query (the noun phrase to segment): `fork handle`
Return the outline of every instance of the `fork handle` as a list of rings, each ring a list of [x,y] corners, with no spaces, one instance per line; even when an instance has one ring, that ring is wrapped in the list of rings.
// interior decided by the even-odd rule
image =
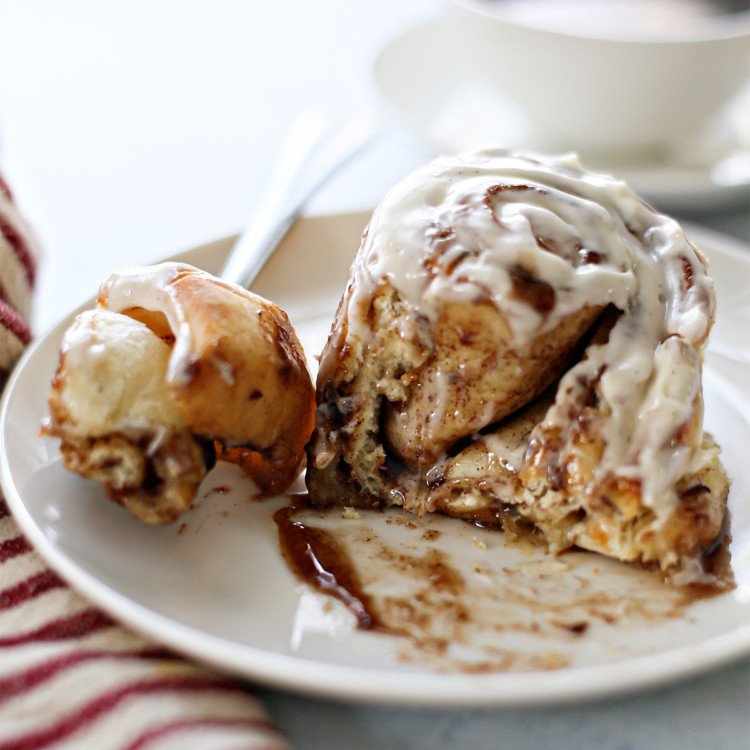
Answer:
[[[221,278],[249,288],[263,267],[280,243],[312,195],[373,139],[376,132],[368,125],[355,120],[335,127],[319,115],[307,114],[295,121],[285,137],[277,164],[262,201],[254,213],[246,230],[235,243],[219,274]]]

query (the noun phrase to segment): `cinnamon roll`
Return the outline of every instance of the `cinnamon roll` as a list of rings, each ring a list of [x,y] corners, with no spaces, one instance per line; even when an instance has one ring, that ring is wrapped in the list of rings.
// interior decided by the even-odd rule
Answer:
[[[49,403],[51,413],[43,432],[61,439],[65,467],[103,483],[109,496],[149,523],[171,523],[186,509],[216,456],[238,462],[261,488],[270,493],[284,491],[299,474],[305,457],[304,447],[313,428],[314,390],[302,348],[284,312],[273,303],[186,264],[168,263],[155,266],[127,269],[111,276],[100,288],[97,309],[80,314],[64,337]]]
[[[376,210],[366,230],[319,364],[316,425],[308,450],[307,486],[313,503],[379,507],[393,504],[419,514],[434,511],[499,526],[508,517],[532,526],[556,552],[575,546],[624,560],[657,566],[679,583],[702,579],[702,557],[721,533],[729,485],[712,438],[703,431],[701,356],[714,315],[715,295],[703,255],[686,238],[677,222],[653,210],[615,178],[585,171],[574,156],[552,158],[490,150],[432,161],[393,188]]]

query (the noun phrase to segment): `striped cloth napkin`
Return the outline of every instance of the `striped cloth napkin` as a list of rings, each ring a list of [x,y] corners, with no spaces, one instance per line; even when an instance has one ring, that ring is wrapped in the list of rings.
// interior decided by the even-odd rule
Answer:
[[[279,750],[290,746],[269,719],[259,700],[247,686],[219,676],[190,663],[118,625],[67,586],[32,549],[13,520],[4,499],[0,495],[0,750],[72,749],[113,750],[173,750],[210,748],[216,750]],[[38,253],[33,234],[19,213],[6,183],[0,178],[0,388],[31,336],[28,319]]]
[[[0,174],[0,389],[5,384],[8,374],[30,340],[31,334],[28,322],[38,254],[34,237],[28,225],[15,207],[8,185]]]

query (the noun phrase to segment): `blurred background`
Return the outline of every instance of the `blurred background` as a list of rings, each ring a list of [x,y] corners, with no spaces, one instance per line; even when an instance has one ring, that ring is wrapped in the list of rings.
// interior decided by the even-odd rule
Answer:
[[[329,0],[260,3],[231,0],[134,0],[127,2],[0,0],[0,160],[23,210],[31,218],[46,249],[36,312],[37,326],[46,327],[72,305],[91,295],[114,264],[147,262],[208,240],[240,231],[262,193],[286,128],[299,113],[312,109],[337,117],[363,116],[380,125],[383,134],[376,146],[316,198],[309,210],[321,212],[373,206],[394,181],[437,151],[464,148],[491,140],[501,145],[523,144],[523,120],[502,91],[471,71],[449,0],[380,1],[376,6],[359,1]],[[715,223],[717,209],[731,215],[721,221],[735,234],[745,232],[750,178],[750,106],[736,106],[704,142],[682,151],[679,162],[665,162],[663,154],[645,160],[599,159],[591,166],[617,169],[651,200],[679,213],[695,212]],[[524,77],[544,46],[501,69],[501,79]],[[682,122],[674,126],[675,144],[685,136]],[[736,56],[736,68],[749,69],[747,56]],[[744,149],[734,149],[743,126]],[[711,169],[719,176],[720,188],[708,174]]]
[[[436,153],[493,139],[500,145],[530,145],[523,114],[496,85],[473,72],[447,0],[323,0],[262,3],[251,0],[132,0],[103,3],[92,0],[0,0],[0,163],[22,209],[36,229],[44,249],[34,322],[39,333],[93,294],[102,280],[117,266],[154,262],[170,254],[241,230],[262,195],[286,129],[300,113],[313,109],[335,117],[361,116],[379,125],[380,139],[312,200],[309,213],[326,213],[373,207],[395,181]],[[525,711],[428,711],[367,707],[309,699],[267,689],[261,692],[273,715],[298,747],[500,747],[664,747],[747,747],[750,686],[748,663],[742,662],[664,690],[593,705]],[[750,238],[750,99],[745,86],[700,135],[688,134],[679,120],[674,126],[675,141],[639,153],[592,154],[593,167],[617,170],[658,207],[746,241]],[[501,68],[503,76],[521,76],[544,48],[540,46]],[[736,66],[750,79],[750,57],[737,53]]]
[[[115,264],[143,263],[243,228],[260,195],[287,127],[298,114],[311,109],[339,117],[354,115],[381,117],[370,72],[375,55],[390,39],[439,10],[435,0],[370,4],[340,0],[274,3],[192,0],[178,2],[167,0],[101,3],[90,0],[16,2],[0,1],[0,160],[23,210],[32,220],[46,249],[37,308],[37,322],[45,328],[69,306],[91,295]],[[345,184],[331,187],[336,199],[327,208],[373,205],[392,181],[422,158],[401,166],[396,155],[392,167],[341,178]]]

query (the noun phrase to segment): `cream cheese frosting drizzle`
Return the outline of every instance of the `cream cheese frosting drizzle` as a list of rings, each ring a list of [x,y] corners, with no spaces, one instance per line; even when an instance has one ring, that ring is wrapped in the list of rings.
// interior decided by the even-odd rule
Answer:
[[[188,378],[192,345],[191,331],[182,306],[176,299],[176,290],[171,283],[185,272],[195,273],[196,269],[191,266],[175,262],[166,262],[151,266],[125,268],[113,274],[102,284],[99,295],[100,300],[106,300],[106,308],[114,312],[123,312],[129,309],[136,308],[162,313],[166,318],[175,339],[168,365],[167,376],[168,380],[176,382],[185,382]],[[231,372],[225,376],[231,380]]]
[[[701,254],[688,242],[677,222],[656,212],[631,192],[626,184],[607,175],[586,172],[574,155],[549,158],[487,150],[463,156],[439,158],[413,173],[392,190],[374,213],[352,271],[354,281],[348,303],[349,333],[367,341],[367,322],[361,318],[362,302],[385,282],[395,288],[409,311],[403,337],[419,337],[418,320],[435,318],[439,301],[490,301],[507,321],[519,350],[536,336],[553,329],[566,316],[583,307],[612,306],[620,312],[605,342],[589,346],[584,357],[561,378],[554,403],[533,433],[522,464],[540,460],[551,468],[574,449],[572,428],[589,392],[595,387],[603,416],[593,428],[603,437],[606,448],[587,491],[594,493],[609,476],[632,480],[640,484],[643,500],[659,518],[666,519],[677,501],[674,485],[689,469],[701,436],[688,444],[678,436],[696,416],[701,417],[700,354],[714,315],[714,291]],[[532,284],[534,295],[518,294],[517,288]]]
[[[175,342],[169,362],[167,376],[169,380],[180,379],[187,370],[189,352],[191,348],[190,328],[184,316],[181,306],[176,303],[171,292],[170,282],[183,270],[183,265],[176,263],[164,263],[153,266],[126,268],[113,274],[101,286],[99,297],[107,299],[106,308],[114,312],[121,312],[133,308],[142,308],[146,310],[158,311],[164,314],[175,337]]]

